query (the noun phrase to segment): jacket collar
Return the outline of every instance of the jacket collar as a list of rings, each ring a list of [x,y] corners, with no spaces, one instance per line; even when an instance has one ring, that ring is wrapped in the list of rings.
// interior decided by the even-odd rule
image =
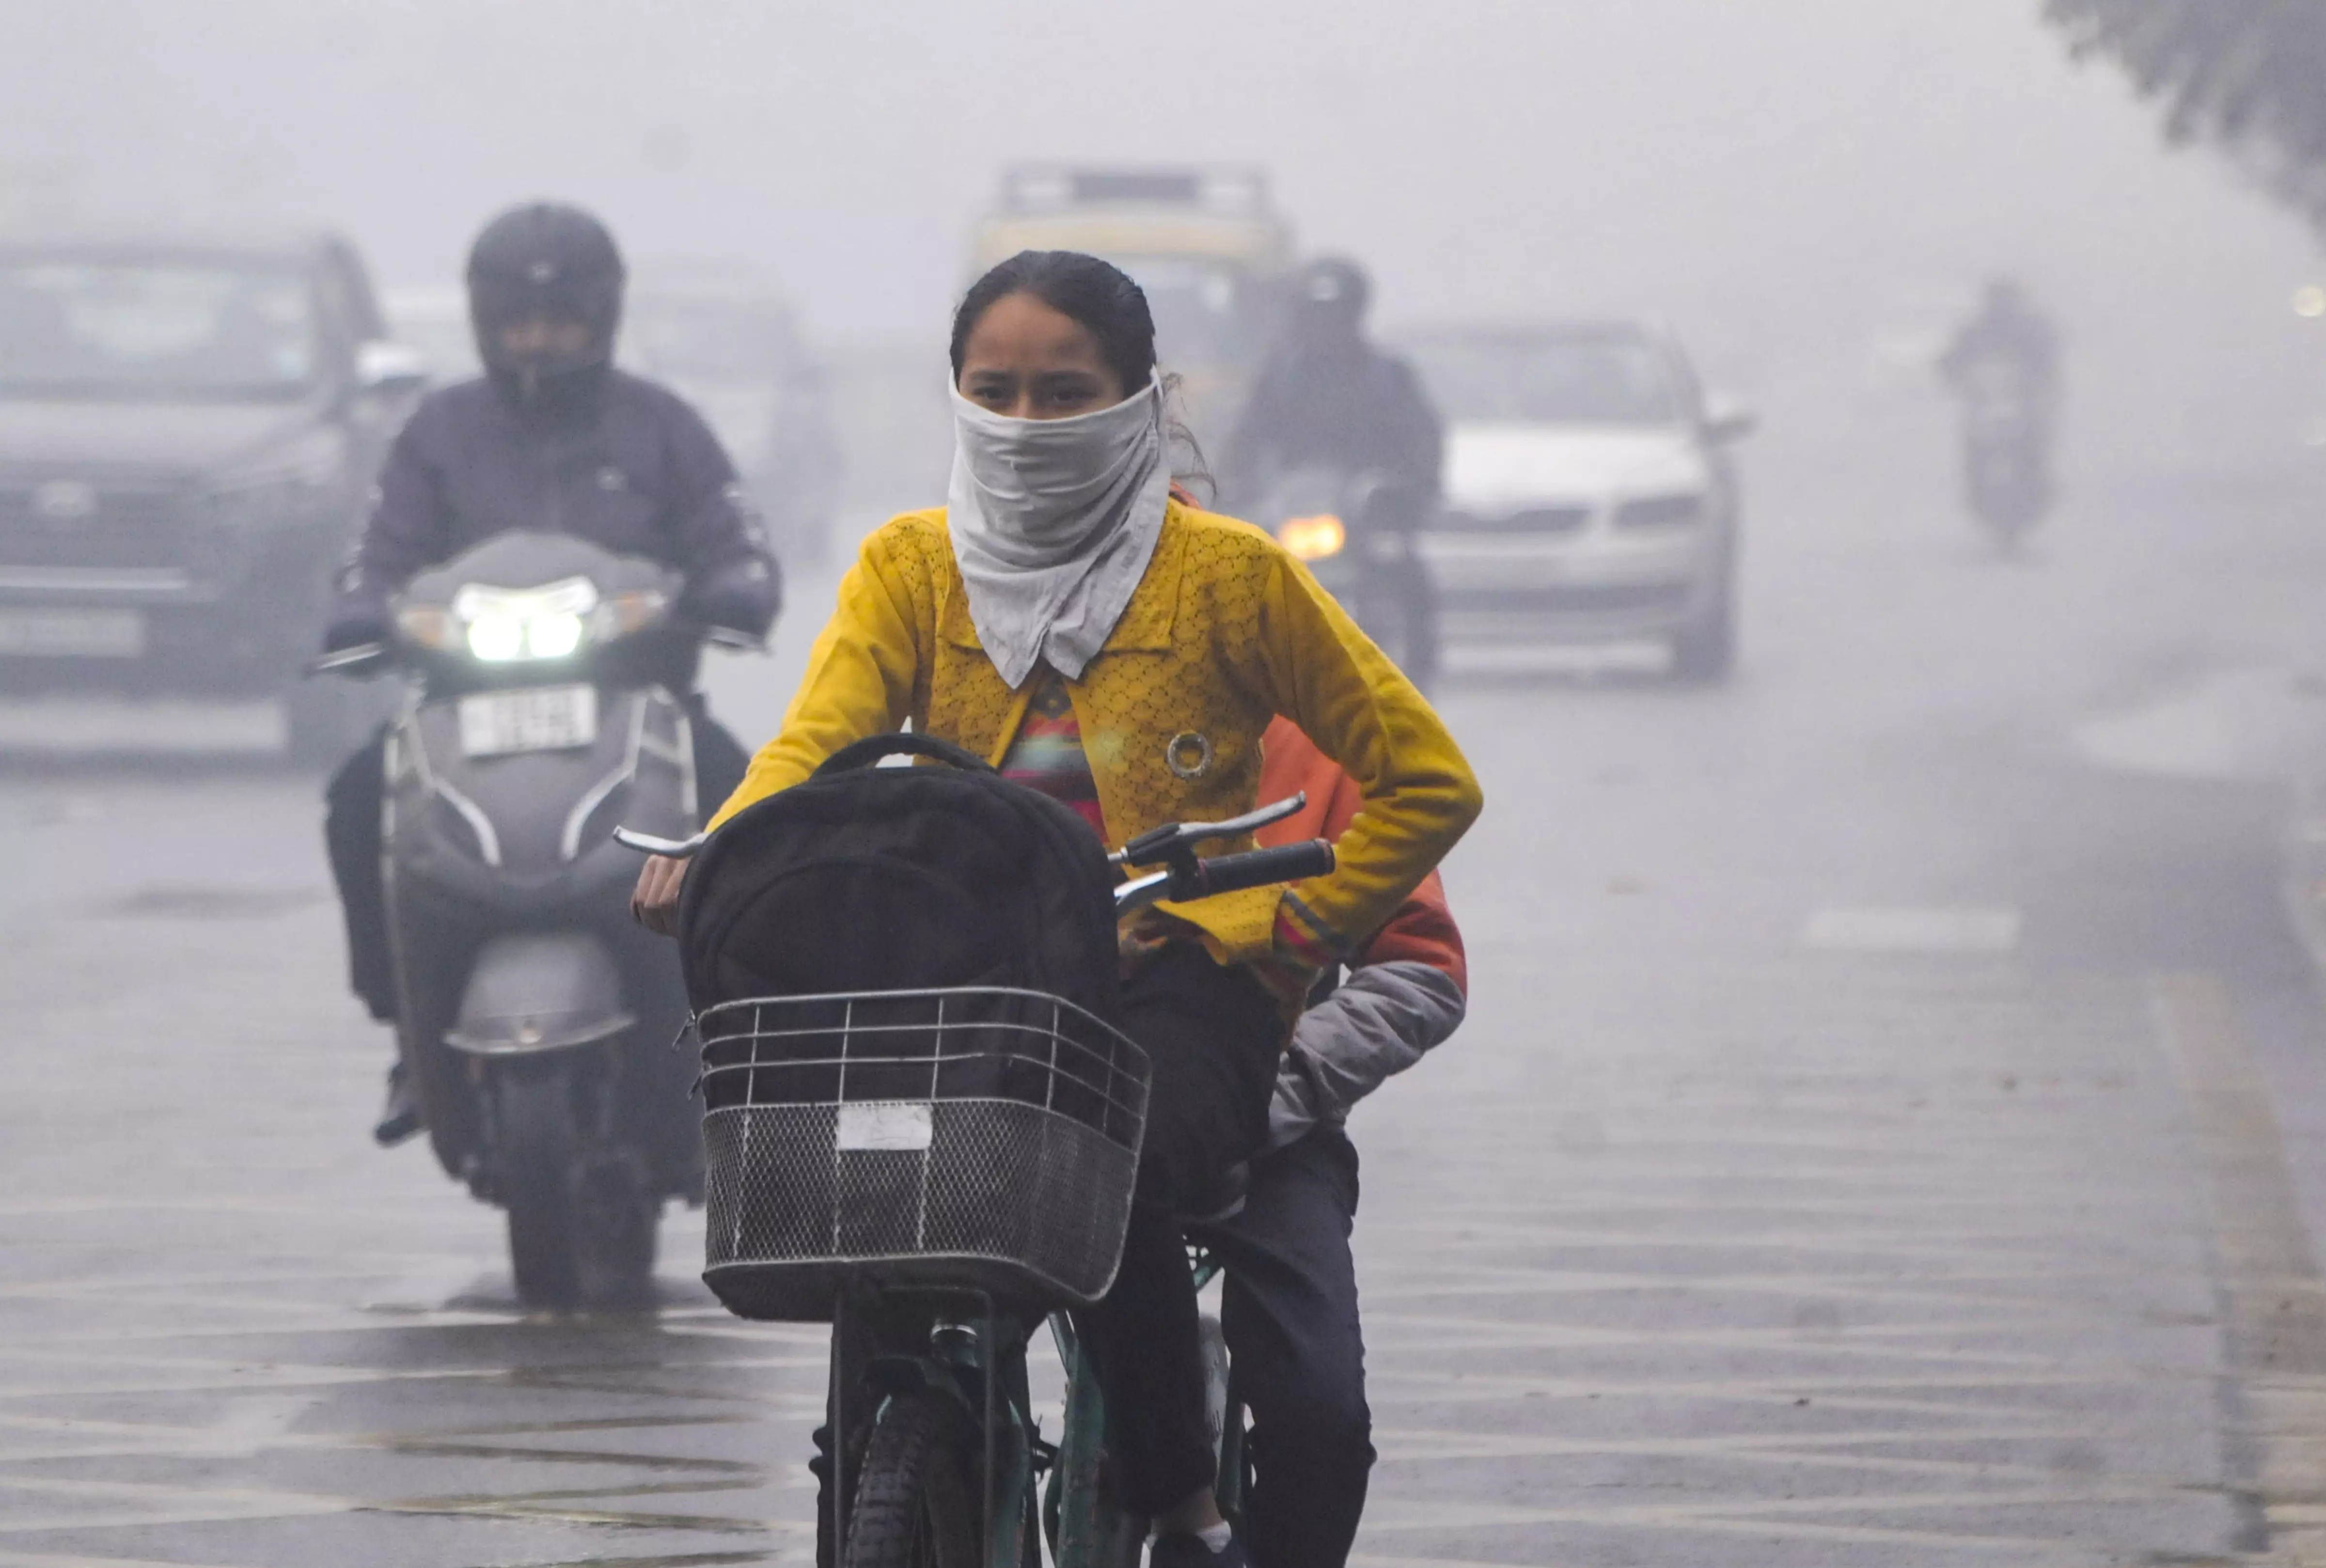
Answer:
[[[1165,521],[1149,563],[1118,623],[1103,646],[1102,656],[1116,653],[1167,651],[1171,645],[1171,632],[1178,599],[1186,535],[1182,503],[1175,499],[1167,506]],[[982,650],[969,608],[966,589],[948,545],[944,592],[938,611],[939,636],[951,646]]]

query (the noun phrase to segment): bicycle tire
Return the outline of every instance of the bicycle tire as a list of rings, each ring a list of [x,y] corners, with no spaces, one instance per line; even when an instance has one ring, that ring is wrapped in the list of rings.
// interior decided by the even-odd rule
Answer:
[[[939,1396],[922,1392],[892,1400],[872,1433],[859,1476],[843,1562],[846,1568],[979,1568],[982,1556],[970,1424],[963,1415]]]

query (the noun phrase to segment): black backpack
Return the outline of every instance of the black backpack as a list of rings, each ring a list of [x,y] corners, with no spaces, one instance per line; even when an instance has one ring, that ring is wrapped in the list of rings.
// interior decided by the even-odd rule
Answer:
[[[680,904],[679,938],[684,985],[696,1012],[739,998],[960,987],[1010,987],[1063,997],[1112,1023],[1117,1015],[1116,876],[1088,822],[1066,804],[1008,779],[961,747],[923,734],[893,734],[861,739],[830,756],[808,780],[748,806],[712,834],[688,873]],[[877,761],[905,752],[950,765],[878,768]]]

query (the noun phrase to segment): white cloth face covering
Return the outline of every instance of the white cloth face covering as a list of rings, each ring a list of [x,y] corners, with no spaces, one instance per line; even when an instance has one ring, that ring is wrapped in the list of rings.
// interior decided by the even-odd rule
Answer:
[[[948,490],[948,529],[966,588],[970,612],[983,649],[1013,691],[1045,660],[1068,679],[1078,679],[1113,630],[1151,560],[1168,501],[1170,480],[1162,427],[1162,389],[1159,375],[1121,404],[1059,421],[1023,420],[994,413],[952,392],[957,447]]]

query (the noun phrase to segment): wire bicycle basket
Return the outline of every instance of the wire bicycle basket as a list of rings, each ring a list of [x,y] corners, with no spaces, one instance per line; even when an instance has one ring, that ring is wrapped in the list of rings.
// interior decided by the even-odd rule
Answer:
[[[735,1000],[700,1014],[706,1155],[707,1283],[730,1312],[755,1320],[830,1322],[838,1293],[858,1280],[892,1288],[972,1291],[1034,1310],[1095,1301],[1110,1286],[1121,1256],[1148,1107],[1149,1067],[1145,1053],[1119,1031],[1072,1002],[1043,993],[997,987]]]

